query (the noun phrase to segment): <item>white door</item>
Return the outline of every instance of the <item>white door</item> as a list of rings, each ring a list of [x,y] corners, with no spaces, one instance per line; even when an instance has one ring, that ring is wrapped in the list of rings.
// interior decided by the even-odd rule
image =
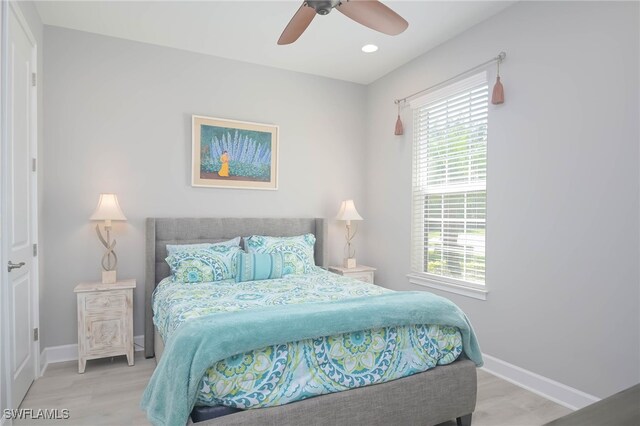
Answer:
[[[36,345],[34,345],[34,301],[37,296],[36,277],[33,242],[35,241],[33,221],[34,184],[35,174],[32,170],[35,142],[34,122],[35,118],[35,89],[32,80],[35,69],[35,46],[29,31],[22,24],[23,20],[18,17],[17,6],[11,6],[9,11],[7,57],[7,127],[6,131],[7,147],[4,165],[6,195],[4,236],[9,264],[1,266],[8,269],[8,288],[9,358],[11,377],[11,408],[17,408],[26,394],[36,375]]]

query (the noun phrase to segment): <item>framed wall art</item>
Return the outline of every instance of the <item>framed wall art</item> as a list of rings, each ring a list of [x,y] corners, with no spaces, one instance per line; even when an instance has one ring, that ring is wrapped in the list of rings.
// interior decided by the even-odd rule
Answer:
[[[205,187],[276,190],[278,186],[278,144],[279,128],[275,125],[248,122],[193,115],[192,120],[192,186]]]

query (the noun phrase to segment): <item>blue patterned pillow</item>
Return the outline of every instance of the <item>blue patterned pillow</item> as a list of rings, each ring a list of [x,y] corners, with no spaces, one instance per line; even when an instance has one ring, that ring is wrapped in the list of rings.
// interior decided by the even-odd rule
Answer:
[[[236,282],[252,281],[257,280],[276,279],[282,277],[284,268],[284,256],[280,253],[267,254],[251,253],[240,253],[237,258],[237,263]]]
[[[250,236],[244,240],[248,253],[261,253],[265,254],[282,253],[284,260],[284,266],[283,275],[292,274],[307,274],[313,272],[315,266],[314,255],[314,247],[316,239],[313,234],[305,234],[300,236],[290,237]]]
[[[212,282],[235,278],[236,266],[236,259],[238,255],[242,250],[239,246],[216,245],[212,244],[205,248],[195,248],[180,250],[167,257],[166,260],[170,267],[174,282],[194,283],[201,282]]]
[[[213,245],[236,246],[240,246],[240,237],[236,237],[227,241],[223,241],[214,243],[184,244],[167,244],[166,246],[167,254],[170,256],[180,251],[196,249],[204,249],[208,248]]]

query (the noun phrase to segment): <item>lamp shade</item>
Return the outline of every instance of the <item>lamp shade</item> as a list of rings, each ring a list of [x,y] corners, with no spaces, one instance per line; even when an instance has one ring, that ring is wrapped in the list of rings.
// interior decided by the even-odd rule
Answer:
[[[89,219],[93,221],[97,220],[114,221],[125,221],[127,220],[119,205],[116,195],[112,193],[104,193],[100,195],[98,204],[96,209]]]
[[[336,217],[337,220],[347,221],[358,220],[363,220],[363,219],[358,212],[356,208],[353,200],[344,200],[341,205],[338,213]]]

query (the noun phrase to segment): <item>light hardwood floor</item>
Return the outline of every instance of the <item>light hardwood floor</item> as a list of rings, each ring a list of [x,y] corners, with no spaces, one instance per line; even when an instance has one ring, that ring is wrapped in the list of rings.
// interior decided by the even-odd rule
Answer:
[[[124,356],[119,357],[88,361],[85,374],[77,374],[77,362],[68,362],[49,365],[44,376],[34,383],[20,408],[34,408],[69,409],[70,418],[65,421],[15,421],[15,425],[44,425],[48,424],[83,425],[148,425],[144,414],[138,407],[141,395],[155,367],[154,359],[146,360],[140,352],[136,352],[135,366],[129,367]],[[478,370],[478,401],[472,424],[476,426],[517,426],[540,425],[569,413],[570,410],[489,374],[482,370]],[[454,421],[442,425],[455,425]]]

